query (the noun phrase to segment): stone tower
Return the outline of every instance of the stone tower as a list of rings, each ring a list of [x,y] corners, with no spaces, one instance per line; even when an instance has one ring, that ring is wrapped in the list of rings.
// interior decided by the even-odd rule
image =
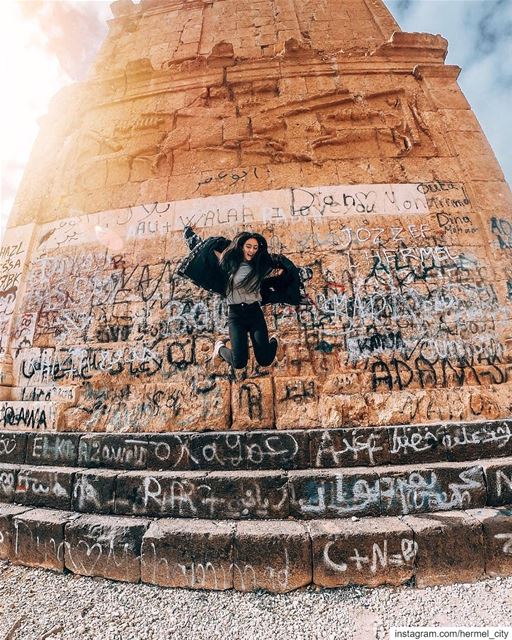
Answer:
[[[181,470],[260,470],[263,475],[250,495],[266,496],[284,490],[288,507],[246,506],[217,514],[213,503],[181,485],[182,503],[200,502],[178,514],[205,518],[391,516],[415,511],[411,503],[397,508],[399,491],[420,491],[410,478],[397,488],[393,477],[366,470],[363,480],[349,474],[347,508],[333,507],[343,493],[337,474],[304,479],[310,467],[440,462],[511,455],[510,316],[512,292],[512,199],[501,170],[457,81],[460,68],[444,64],[448,42],[439,35],[402,32],[381,0],[142,0],[113,2],[109,33],[87,80],[59,92],[44,120],[11,215],[1,258],[2,428],[67,433],[10,437],[21,457],[2,461]],[[284,351],[271,369],[252,363],[235,379],[226,366],[214,367],[209,359],[215,339],[226,332],[226,304],[176,275],[176,267],[187,251],[180,235],[188,223],[203,237],[252,229],[266,236],[273,251],[285,254],[311,276],[306,285],[312,306],[267,308],[267,324],[280,335]],[[484,484],[482,466],[422,477],[422,511],[511,503],[512,465]],[[169,514],[162,506],[148,509],[148,485],[142,509],[127,483],[116,485],[115,509],[104,495],[108,473],[99,484],[79,473],[68,482],[75,510],[147,516]],[[418,541],[395,534],[403,567],[413,563]],[[280,541],[304,536],[298,523],[274,524]],[[338,557],[315,582],[326,585],[344,564]],[[318,531],[312,545],[322,559],[321,546],[339,523]],[[308,583],[303,576],[280,587],[275,576],[263,587],[281,591]],[[301,469],[293,482],[263,469]],[[242,490],[234,479],[228,490],[217,477],[218,496]],[[68,432],[139,433],[136,439]],[[400,582],[411,577],[406,568],[384,581]],[[64,442],[70,457],[59,458],[55,442]],[[494,503],[485,492],[501,478]],[[257,535],[248,527],[239,540]],[[387,495],[388,511],[377,505]]]

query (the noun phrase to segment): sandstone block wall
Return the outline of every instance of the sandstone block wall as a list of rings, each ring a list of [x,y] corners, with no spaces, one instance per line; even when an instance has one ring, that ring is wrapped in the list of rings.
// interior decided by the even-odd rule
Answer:
[[[15,404],[0,408],[3,427],[63,428],[80,431],[145,431],[292,428],[386,425],[507,417],[511,414],[509,302],[512,296],[512,196],[476,118],[456,82],[459,68],[445,65],[446,42],[441,36],[402,33],[380,1],[233,3],[229,0],[170,2],[145,0],[136,6],[124,0],[114,3],[110,31],[88,81],[58,93],[44,122],[18,195],[0,256],[0,349],[14,356]],[[193,224],[200,235],[232,235],[245,228],[265,234],[273,251],[283,252],[312,275],[305,287],[313,303],[310,307],[267,308],[268,327],[281,335],[284,354],[270,370],[252,363],[236,381],[225,366],[213,367],[209,360],[215,339],[227,332],[225,303],[174,275],[186,249],[180,235],[185,224]],[[33,400],[57,405],[50,422],[30,407]]]

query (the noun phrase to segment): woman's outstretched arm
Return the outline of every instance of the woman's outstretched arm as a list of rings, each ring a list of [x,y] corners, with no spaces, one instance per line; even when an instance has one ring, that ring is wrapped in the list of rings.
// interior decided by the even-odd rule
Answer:
[[[185,240],[190,251],[192,251],[202,240],[198,234],[194,230],[192,226],[186,226],[183,232],[183,236]]]
[[[192,226],[186,226],[184,229],[183,234],[185,241],[186,241],[190,251],[192,251],[201,241],[202,243],[202,238],[197,234]],[[213,252],[220,263],[222,251],[213,250]]]

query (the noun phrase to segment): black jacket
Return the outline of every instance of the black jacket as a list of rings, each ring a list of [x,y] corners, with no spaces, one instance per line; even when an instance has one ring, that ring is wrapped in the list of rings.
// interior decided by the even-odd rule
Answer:
[[[199,242],[183,260],[178,268],[177,273],[182,276],[189,279],[197,286],[225,297],[228,283],[228,276],[220,267],[215,251],[221,252],[231,243],[226,238],[218,236],[208,238]],[[304,299],[301,290],[301,282],[298,268],[286,256],[275,254],[270,254],[272,259],[272,268],[283,268],[283,275],[272,277],[267,277],[262,281],[260,289],[262,300],[262,305],[277,303],[295,305],[304,304]]]

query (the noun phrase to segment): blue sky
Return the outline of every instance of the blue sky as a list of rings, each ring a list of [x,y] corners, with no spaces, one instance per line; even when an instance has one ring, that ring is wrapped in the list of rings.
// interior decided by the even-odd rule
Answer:
[[[3,102],[4,116],[0,121],[1,156],[0,233],[6,221],[20,180],[38,129],[37,119],[46,113],[48,102],[60,86],[85,79],[87,71],[107,31],[106,20],[111,17],[108,0],[0,0],[0,56],[10,64],[3,64],[0,73],[1,85],[10,99]],[[512,106],[512,0],[384,0],[403,30],[442,34],[449,42],[448,63],[463,67],[459,82],[496,154],[508,181],[512,183],[512,126],[510,113]]]

